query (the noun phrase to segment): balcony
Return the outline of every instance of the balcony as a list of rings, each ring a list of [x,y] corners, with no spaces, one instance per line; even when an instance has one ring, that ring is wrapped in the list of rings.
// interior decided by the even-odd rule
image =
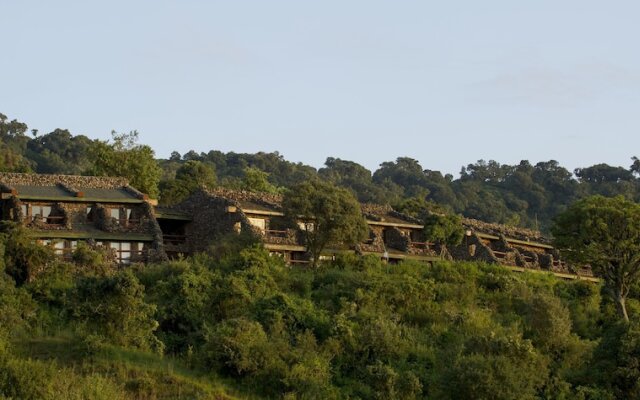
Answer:
[[[32,216],[28,216],[24,218],[24,223],[27,224],[35,223],[39,225],[61,226],[64,225],[65,217],[63,216],[49,216],[45,217],[40,215],[36,215]]]
[[[180,245],[186,243],[186,235],[167,234],[163,234],[163,243],[166,245]]]
[[[269,229],[263,231],[263,236],[265,243],[274,244],[299,245],[298,236],[296,230],[292,229],[280,230],[267,230]]]
[[[416,255],[422,255],[426,256],[431,255],[435,255],[436,251],[433,249],[434,243],[430,242],[424,242],[410,241],[408,244],[407,251],[409,254]]]

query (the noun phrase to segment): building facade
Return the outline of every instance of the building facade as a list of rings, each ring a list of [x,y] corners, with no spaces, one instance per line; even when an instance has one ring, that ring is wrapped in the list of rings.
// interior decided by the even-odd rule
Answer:
[[[108,250],[116,263],[123,265],[138,262],[153,262],[207,251],[218,242],[240,234],[249,235],[261,243],[272,255],[282,257],[289,266],[309,264],[309,256],[302,235],[303,226],[289,226],[283,213],[281,196],[223,189],[199,189],[181,203],[169,208],[157,206],[156,202],[129,185],[125,178],[0,173],[0,207],[2,219],[13,221],[27,227],[34,240],[53,247],[58,256],[69,258],[80,242]],[[369,227],[369,237],[357,246],[326,249],[322,257],[328,259],[345,252],[377,256],[390,263],[406,260],[429,262],[444,259],[479,261],[501,264],[514,270],[547,271],[566,278],[592,278],[590,270],[573,268],[562,261],[559,252],[538,232],[468,219],[463,220],[465,236],[461,244],[450,248],[427,241],[421,221],[397,212],[388,206],[361,204],[362,211]]]
[[[52,246],[56,254],[68,259],[81,241],[92,247],[101,247],[107,249],[118,263],[146,262],[166,259],[166,254],[163,248],[162,232],[154,215],[154,203],[145,195],[129,185],[126,179],[120,178],[0,173],[0,207],[2,219],[12,221],[28,228],[31,236],[40,243]]]

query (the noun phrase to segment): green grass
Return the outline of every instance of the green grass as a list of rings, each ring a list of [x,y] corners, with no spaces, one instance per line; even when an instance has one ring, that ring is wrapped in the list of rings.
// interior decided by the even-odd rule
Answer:
[[[156,399],[204,399],[229,400],[247,397],[221,379],[207,373],[190,368],[181,361],[174,358],[140,351],[110,346],[106,346],[91,356],[85,356],[71,338],[62,336],[30,339],[14,343],[13,353],[18,358],[44,363],[52,363],[66,374],[76,376],[79,382],[85,377],[103,377],[120,386],[127,399],[151,400]]]

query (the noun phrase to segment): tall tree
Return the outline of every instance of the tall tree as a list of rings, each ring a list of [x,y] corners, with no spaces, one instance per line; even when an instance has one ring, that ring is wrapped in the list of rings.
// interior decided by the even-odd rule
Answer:
[[[158,186],[162,172],[154,156],[154,152],[149,145],[138,144],[138,131],[133,131],[127,134],[120,134],[112,132],[113,141],[96,141],[90,151],[94,164],[88,173],[92,175],[109,176],[119,176],[128,178],[131,185],[153,197],[157,197],[159,193]]]
[[[425,218],[424,228],[425,234],[428,239],[444,245],[455,246],[461,243],[464,236],[464,230],[461,218],[457,215],[450,214],[446,215],[432,213]]]
[[[241,189],[254,192],[269,193],[278,193],[278,188],[268,181],[269,174],[257,168],[253,167],[247,167],[244,171],[244,176],[240,184]]]
[[[286,192],[283,202],[283,208],[285,213],[292,222],[296,224],[300,223],[307,247],[312,257],[312,265],[316,268],[321,252],[330,244],[351,246],[363,241],[368,232],[368,227],[362,213],[359,203],[349,191],[318,180],[297,184],[290,190]]]
[[[175,179],[164,181],[160,184],[161,194],[161,200],[163,204],[175,204],[185,199],[190,194],[197,189],[204,186],[205,187],[213,188],[216,184],[216,176],[214,171],[210,164],[199,161],[189,160],[178,168]]]
[[[565,212],[558,216],[552,229],[557,247],[563,249],[567,259],[580,264],[590,264],[595,274],[602,278],[607,291],[616,305],[619,316],[627,322],[629,321],[626,305],[626,300],[632,285],[640,280],[640,205],[630,201],[621,196],[606,198],[602,196],[594,196],[576,202]]]

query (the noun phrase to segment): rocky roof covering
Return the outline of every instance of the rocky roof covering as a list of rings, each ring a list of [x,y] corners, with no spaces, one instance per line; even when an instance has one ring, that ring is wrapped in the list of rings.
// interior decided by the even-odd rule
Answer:
[[[229,200],[237,204],[240,208],[247,209],[265,211],[281,211],[282,196],[273,194],[234,190],[222,188],[217,188],[215,189],[204,189],[207,193],[213,196],[220,197]]]
[[[54,198],[67,197],[73,195],[63,187],[58,185],[54,186],[39,186],[17,185],[12,185],[11,189],[15,190],[19,195],[26,195],[35,197],[50,198]]]
[[[506,237],[520,240],[537,242],[542,243],[551,243],[550,239],[545,237],[538,231],[525,228],[515,227],[500,224],[490,223],[468,218],[463,218],[463,224],[466,229],[470,229],[473,231],[498,236],[503,235]]]
[[[127,202],[146,199],[146,196],[128,185],[128,180],[125,178],[82,176],[14,173],[0,173],[0,189],[4,192],[14,193],[19,197],[35,199],[74,200],[82,198],[116,202],[120,201]]]
[[[391,206],[368,203],[363,203],[361,206],[363,213],[367,219],[371,221],[392,223],[399,224],[423,225],[423,221],[395,211]]]
[[[16,185],[33,186],[55,186],[60,184],[72,188],[80,187],[89,188],[95,188],[110,189],[126,187],[130,184],[126,178],[118,177],[77,176],[73,175],[28,174],[22,173],[0,173],[0,183],[5,186],[12,187]]]

